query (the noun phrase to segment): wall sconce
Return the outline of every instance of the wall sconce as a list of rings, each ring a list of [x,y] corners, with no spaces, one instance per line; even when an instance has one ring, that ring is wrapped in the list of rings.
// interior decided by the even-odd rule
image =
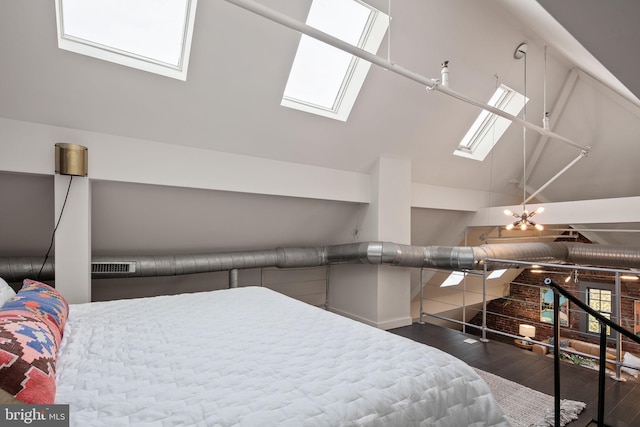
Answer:
[[[63,143],[55,143],[55,172],[64,175],[81,176],[86,177],[88,173],[88,151],[87,147],[75,144]]]

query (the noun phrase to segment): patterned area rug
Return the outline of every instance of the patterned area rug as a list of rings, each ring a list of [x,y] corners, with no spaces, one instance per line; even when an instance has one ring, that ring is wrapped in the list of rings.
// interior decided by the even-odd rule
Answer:
[[[488,385],[492,392],[497,402],[502,409],[506,417],[513,427],[554,426],[554,415],[553,410],[554,404],[553,397],[526,387],[493,374],[474,368],[475,370]],[[586,403],[570,400],[561,400],[561,427],[578,418],[578,414],[586,407]]]

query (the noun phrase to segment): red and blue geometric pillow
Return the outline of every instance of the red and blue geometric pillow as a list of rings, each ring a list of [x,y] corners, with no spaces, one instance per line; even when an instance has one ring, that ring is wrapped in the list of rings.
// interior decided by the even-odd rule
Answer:
[[[27,279],[17,295],[5,304],[0,311],[0,388],[23,402],[33,404],[53,404],[55,395],[55,368],[57,351],[61,340],[68,313],[68,303],[53,287]]]

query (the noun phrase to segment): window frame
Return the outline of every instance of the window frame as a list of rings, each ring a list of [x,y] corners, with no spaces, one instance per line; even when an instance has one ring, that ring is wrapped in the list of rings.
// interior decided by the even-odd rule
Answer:
[[[342,121],[347,120],[363,85],[372,63],[353,55],[346,71],[342,78],[342,82],[338,91],[335,96],[333,105],[329,108],[325,106],[316,104],[308,100],[295,98],[286,94],[290,79],[295,78],[293,64],[296,60],[304,39],[310,37],[302,34],[299,45],[296,51],[296,56],[292,62],[292,67],[285,86],[281,102],[282,106]],[[357,47],[371,53],[375,54],[381,45],[383,39],[389,27],[389,17],[379,10],[370,5],[358,0],[354,1],[370,9],[369,17],[364,27]],[[332,49],[338,48],[328,46]]]
[[[513,121],[483,109],[460,142],[453,154],[457,156],[478,161],[483,161],[511,125]],[[503,84],[498,86],[487,104],[510,114],[516,117],[520,113],[529,99],[517,91]]]
[[[592,308],[590,304],[590,290],[597,290],[610,292],[611,296],[611,312],[593,309],[597,312],[610,315],[609,319],[614,322],[617,322],[616,318],[617,306],[615,298],[615,286],[612,284],[608,284],[589,282],[580,282],[580,292],[581,300],[588,306]],[[590,335],[600,335],[600,330],[596,331],[592,331],[589,329],[591,316],[587,313],[581,311],[580,316],[580,332]],[[612,338],[615,331],[611,330],[611,328],[607,327],[607,337]]]
[[[101,44],[94,41],[74,36],[65,32],[64,19],[64,0],[55,0],[58,47],[61,49],[125,66],[136,69],[161,75],[184,81],[186,82],[197,6],[197,0],[185,0],[185,20],[182,35],[180,55],[176,64],[172,64],[107,45]]]

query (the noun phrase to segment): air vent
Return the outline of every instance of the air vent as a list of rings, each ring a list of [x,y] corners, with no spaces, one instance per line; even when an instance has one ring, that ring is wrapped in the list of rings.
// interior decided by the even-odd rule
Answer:
[[[135,273],[136,269],[136,262],[92,262],[92,266],[91,271],[93,274],[110,273]]]

